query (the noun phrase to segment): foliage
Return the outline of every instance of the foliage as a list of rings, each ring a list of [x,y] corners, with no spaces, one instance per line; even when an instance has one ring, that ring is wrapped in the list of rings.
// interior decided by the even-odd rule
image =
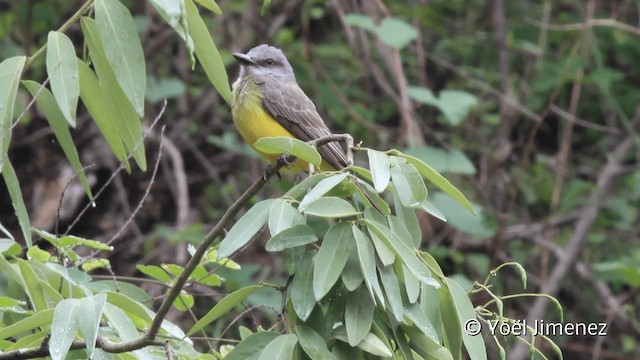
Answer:
[[[636,4],[627,0],[611,2],[433,2],[421,7],[394,0],[372,7],[356,2],[227,2],[221,8],[212,0],[159,1],[87,0],[76,10],[70,0],[0,4],[0,168],[6,188],[0,208],[0,355],[63,358],[197,358],[259,359],[324,358],[510,358],[514,343],[522,342],[538,358],[583,356],[584,349],[598,355],[602,348],[623,356],[637,353],[638,271],[637,220],[639,202],[637,159],[629,154],[638,144],[637,40]],[[238,140],[228,120],[230,52],[265,41],[285,49],[300,83],[328,120],[366,144],[355,146],[356,164],[343,171],[314,174],[303,180],[264,183],[274,174],[249,159],[256,154]],[[485,330],[503,324],[513,326],[540,307],[539,317],[586,322],[612,321],[610,335],[592,349],[588,340],[563,337],[498,336]],[[55,193],[55,225],[34,226],[41,182],[56,175],[45,164],[68,164],[74,177]],[[269,137],[254,145],[264,152],[287,153],[317,166],[320,157],[312,144]],[[66,198],[77,181],[87,204],[64,233],[58,230]],[[202,216],[190,227],[191,218],[174,210],[185,197]],[[152,168],[153,140],[161,144],[150,182],[141,172]],[[470,336],[466,323],[477,319],[486,336]],[[147,191],[133,213],[126,207],[145,187]],[[106,158],[110,151],[118,164],[106,166],[89,155]],[[47,153],[47,161],[31,162],[30,153]],[[534,291],[523,294],[514,272]],[[105,230],[100,223],[115,214],[118,220]],[[109,191],[114,177],[120,192],[112,197]],[[104,140],[104,152],[86,145]],[[134,244],[111,244],[119,235]],[[556,305],[551,316],[540,303]],[[71,229],[87,210],[82,227]],[[258,180],[249,188],[245,173]],[[204,231],[213,220],[218,225],[208,234]],[[179,310],[169,323],[168,309]],[[188,182],[191,194],[179,193]],[[592,311],[597,305],[611,316]],[[188,181],[177,176],[187,169]],[[161,120],[168,131],[154,127]],[[249,210],[234,222],[244,206]],[[262,188],[260,199],[250,200]]]

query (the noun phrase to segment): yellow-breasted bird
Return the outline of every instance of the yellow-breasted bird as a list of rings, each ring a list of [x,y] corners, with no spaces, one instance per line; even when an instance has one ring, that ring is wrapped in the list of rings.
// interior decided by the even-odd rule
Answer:
[[[255,148],[254,144],[259,138],[274,136],[292,137],[306,142],[332,134],[318,113],[314,104],[298,85],[292,68],[283,52],[275,47],[263,44],[253,48],[247,54],[237,53],[232,54],[241,66],[238,79],[233,83],[232,100],[232,112],[234,124],[246,142]],[[348,161],[344,151],[337,142],[330,142],[317,148],[322,158],[320,170],[325,171],[338,170],[348,166]],[[309,168],[306,162],[300,160],[289,166],[290,171],[305,171]],[[267,154],[256,150],[265,159],[273,165],[279,156],[275,154]]]

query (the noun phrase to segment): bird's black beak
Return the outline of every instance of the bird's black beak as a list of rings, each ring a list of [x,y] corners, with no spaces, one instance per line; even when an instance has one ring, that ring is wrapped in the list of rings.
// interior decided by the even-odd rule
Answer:
[[[254,60],[249,56],[245,54],[239,53],[234,53],[233,56],[240,64],[245,65],[254,65],[256,64]]]

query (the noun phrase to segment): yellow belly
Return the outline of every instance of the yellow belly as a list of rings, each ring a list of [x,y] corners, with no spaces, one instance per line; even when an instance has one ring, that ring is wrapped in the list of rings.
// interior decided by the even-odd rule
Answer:
[[[294,136],[279,123],[268,113],[263,109],[261,100],[257,96],[253,96],[245,93],[245,98],[238,101],[234,101],[232,112],[234,124],[245,141],[267,161],[271,164],[275,164],[281,154],[267,154],[256,149],[254,145],[257,140],[264,137],[270,137],[281,136],[294,138]],[[308,163],[298,159],[294,164],[290,164],[283,172],[291,172],[296,173],[300,171],[308,171],[309,167]],[[320,167],[322,171],[330,171],[334,169],[323,161]]]

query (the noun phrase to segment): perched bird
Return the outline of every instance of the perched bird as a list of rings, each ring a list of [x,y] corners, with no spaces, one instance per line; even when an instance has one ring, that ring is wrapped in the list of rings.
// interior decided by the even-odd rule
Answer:
[[[332,134],[318,113],[314,104],[297,84],[293,69],[282,51],[275,47],[263,44],[255,47],[246,54],[238,53],[232,54],[241,66],[238,79],[233,83],[232,100],[232,112],[234,124],[246,142],[253,147],[257,140],[264,137],[281,136],[296,138],[305,142],[317,139]],[[334,141],[317,147],[322,159],[320,170],[327,171],[342,169],[349,164],[344,151],[338,143]],[[289,166],[289,171],[308,171],[308,164],[301,160]],[[275,154],[267,154],[256,150],[265,159],[273,165],[279,156]]]

